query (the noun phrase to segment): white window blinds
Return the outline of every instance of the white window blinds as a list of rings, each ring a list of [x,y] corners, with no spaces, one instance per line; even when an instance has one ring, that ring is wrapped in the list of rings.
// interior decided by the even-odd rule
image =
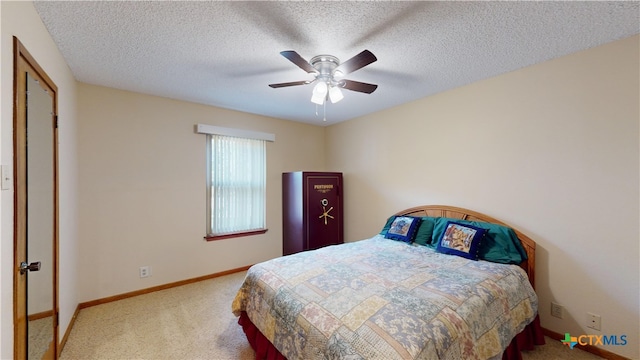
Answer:
[[[208,231],[209,235],[217,235],[265,229],[266,175],[266,140],[212,134],[208,134],[208,140],[209,169],[208,173],[209,193],[209,222]]]

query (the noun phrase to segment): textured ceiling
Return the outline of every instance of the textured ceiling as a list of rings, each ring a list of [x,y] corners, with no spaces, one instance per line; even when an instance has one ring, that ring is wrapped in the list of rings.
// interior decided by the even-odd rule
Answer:
[[[640,32],[639,1],[605,2],[345,2],[133,1],[44,1],[33,3],[76,78],[82,82],[227,108],[279,118],[324,125],[340,122],[490,77],[636,34]],[[379,60],[349,75],[347,79],[378,84],[378,89],[372,95],[344,90],[345,99],[338,103],[326,105],[326,122],[323,122],[323,109],[310,102],[312,84],[274,89],[267,84],[313,79],[312,75],[305,72],[279,54],[282,50],[294,50],[307,60],[318,54],[332,54],[344,62],[366,48],[374,53]]]

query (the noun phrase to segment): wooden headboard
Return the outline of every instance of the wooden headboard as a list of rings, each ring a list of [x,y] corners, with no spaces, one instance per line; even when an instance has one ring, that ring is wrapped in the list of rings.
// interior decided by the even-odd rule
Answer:
[[[472,221],[479,221],[493,223],[510,227],[514,230],[525,250],[528,258],[520,264],[527,274],[531,284],[535,288],[535,253],[536,243],[531,239],[510,225],[507,224],[484,214],[463,208],[443,205],[427,205],[410,208],[400,211],[394,215],[441,217],[455,218]]]

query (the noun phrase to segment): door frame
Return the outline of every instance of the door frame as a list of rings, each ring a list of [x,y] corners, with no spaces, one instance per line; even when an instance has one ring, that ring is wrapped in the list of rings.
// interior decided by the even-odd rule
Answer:
[[[53,301],[53,336],[52,345],[44,356],[48,359],[57,359],[59,354],[58,337],[59,318],[58,285],[59,259],[58,253],[59,233],[58,154],[58,131],[57,120],[58,90],[56,85],[21,43],[14,35],[13,40],[14,59],[13,104],[14,108],[13,117],[13,130],[14,214],[14,286],[13,291],[14,305],[14,359],[27,359],[28,355],[27,348],[27,324],[26,293],[27,277],[20,274],[20,263],[27,260],[26,254],[27,204],[26,141],[26,97],[21,95],[26,94],[26,76],[27,72],[43,86],[52,93],[53,103],[52,125],[53,129],[53,198],[53,252],[52,256],[53,268],[53,289],[52,293]]]

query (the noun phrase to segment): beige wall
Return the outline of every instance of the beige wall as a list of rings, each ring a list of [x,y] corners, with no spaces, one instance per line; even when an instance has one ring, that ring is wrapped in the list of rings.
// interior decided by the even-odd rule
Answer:
[[[81,199],[80,230],[80,267],[85,270],[80,273],[80,301],[87,301],[249,265],[282,255],[281,172],[305,170],[324,170],[324,128],[228,110],[85,84],[78,84],[79,107],[80,195]],[[206,229],[205,135],[194,133],[194,125],[198,123],[268,132],[276,135],[276,141],[267,145],[267,222],[268,232],[262,235],[208,242],[202,240]],[[152,266],[152,277],[139,279],[139,266]]]
[[[537,240],[537,285],[543,326],[558,332],[575,334],[626,335],[630,345],[606,349],[633,358],[639,358],[638,332],[639,208],[639,40],[638,36],[514,72],[331,127],[324,128],[84,84],[77,84],[30,3],[1,1],[0,6],[1,29],[0,156],[1,164],[12,166],[12,35],[17,35],[59,88],[60,142],[60,320],[62,336],[78,303],[251,264],[281,255],[281,172],[309,169],[345,172],[346,239],[352,242],[373,235],[392,212],[419,204],[436,203],[467,207],[507,221]],[[263,235],[205,243],[204,136],[193,132],[196,122],[276,133],[276,142],[268,146],[268,232]],[[13,357],[12,311],[12,189],[0,192],[0,292],[0,359]],[[602,332],[585,328],[586,312],[602,314]],[[564,320],[549,317],[549,304],[553,299],[567,308]],[[153,266],[153,277],[139,279],[138,266]]]
[[[58,87],[59,143],[59,203],[61,211],[59,221],[59,232],[60,244],[59,255],[60,263],[59,282],[61,291],[59,295],[60,317],[60,337],[64,334],[78,303],[77,292],[76,266],[77,256],[77,169],[76,146],[76,83],[67,65],[46,30],[31,2],[22,2],[0,1],[1,45],[0,55],[1,69],[0,112],[1,116],[0,129],[0,162],[12,168],[13,161],[13,146],[12,142],[13,126],[13,36],[17,37]],[[1,214],[0,229],[1,236],[0,249],[0,359],[11,359],[13,352],[13,183],[10,189],[0,191]]]
[[[639,359],[639,120],[639,40],[636,36],[490,79],[330,127],[327,131],[327,168],[345,173],[346,240],[355,241],[378,232],[387,216],[401,209],[423,204],[445,204],[470,208],[506,221],[532,237],[538,243],[536,281],[542,326],[559,333],[609,335],[627,335],[628,346],[606,346],[606,350]],[[602,315],[602,332],[586,328],[586,312]],[[566,307],[565,319],[550,318],[550,303],[553,299]]]

